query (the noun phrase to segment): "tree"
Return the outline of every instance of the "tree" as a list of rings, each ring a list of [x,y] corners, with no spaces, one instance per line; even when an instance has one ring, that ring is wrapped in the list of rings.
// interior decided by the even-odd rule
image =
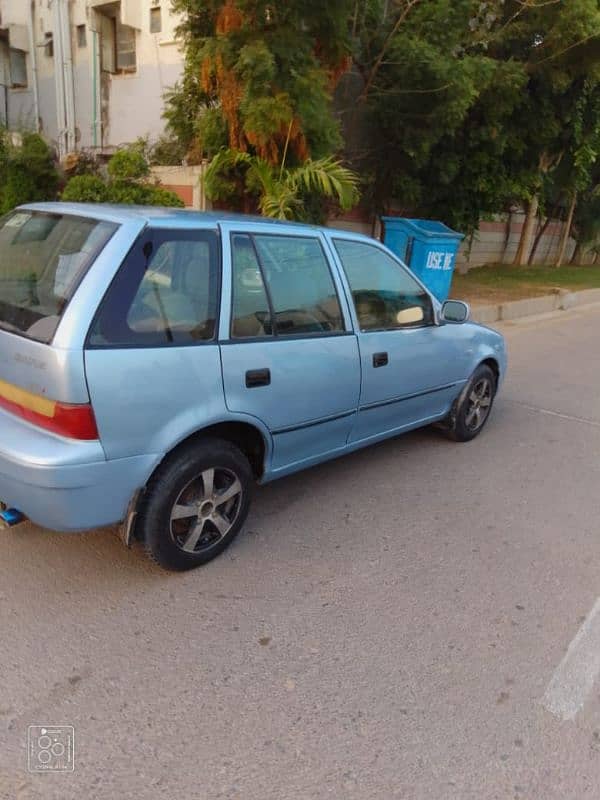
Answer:
[[[231,203],[234,198],[243,198],[242,211],[255,211],[254,205],[265,216],[282,220],[293,219],[309,222],[321,222],[321,205],[310,200],[316,198],[337,202],[344,211],[352,208],[358,200],[358,181],[354,173],[332,158],[310,159],[298,166],[290,168],[274,166],[259,156],[224,148],[213,158],[206,173],[205,186],[209,197],[214,200],[226,200]]]
[[[576,239],[576,246],[571,263],[580,264],[584,251],[589,250],[597,255],[600,250],[600,159],[596,159],[590,170],[590,178],[588,187],[578,193],[578,201],[574,211],[573,220],[573,232]]]
[[[170,126],[186,140],[191,158],[211,157],[226,147],[287,169],[339,153],[339,130],[331,108],[331,93],[338,84],[337,101],[348,161],[366,178],[368,199],[376,213],[393,209],[407,215],[436,217],[470,234],[476,230],[481,218],[521,205],[527,213],[515,262],[525,264],[531,253],[536,219],[557,204],[566,204],[576,224],[578,199],[584,190],[586,166],[595,151],[592,96],[600,62],[600,12],[597,0],[336,0],[330,3],[250,0],[175,0],[176,9],[185,13],[186,67],[182,83],[171,96],[167,113]],[[246,186],[241,164],[224,179]]]
[[[591,202],[588,191],[596,182],[595,166],[600,155],[600,82],[592,77],[586,77],[581,78],[577,90],[578,97],[565,121],[563,132],[563,156],[560,164],[556,171],[555,192],[559,198],[564,198],[568,206],[567,218],[563,228],[556,261],[557,267],[564,262],[568,239],[571,233],[577,204],[581,199],[585,202]]]
[[[311,157],[316,159],[333,154],[341,143],[338,125],[331,108],[331,90],[348,63],[349,43],[347,27],[351,0],[279,0],[268,2],[260,0],[174,0],[173,9],[185,15],[180,31],[185,43],[185,67],[182,81],[168,97],[166,115],[169,125],[187,145],[192,159],[210,157],[225,146],[240,152],[249,152],[272,164],[282,163],[284,148],[289,162],[298,164]]]
[[[364,86],[359,94],[366,108],[371,135],[353,162],[372,176],[372,196],[377,210],[383,210],[392,202],[407,214],[437,216],[469,233],[477,227],[479,219],[522,202],[528,211],[517,261],[526,261],[538,206],[543,203],[542,191],[565,154],[564,133],[578,100],[581,78],[592,75],[598,66],[600,20],[597,0],[426,0],[399,0],[393,3],[375,0],[357,0],[355,64]],[[377,29],[373,20],[384,19]]]
[[[495,4],[469,0],[400,0],[394,3],[363,0],[357,3],[355,34],[355,70],[362,82],[356,103],[351,97],[346,131],[351,134],[361,116],[366,116],[367,135],[350,154],[353,165],[371,176],[371,197],[377,212],[387,211],[391,206],[409,215],[436,216],[469,233],[475,229],[481,216],[501,209],[512,187],[512,177],[502,164],[509,134],[501,123],[512,113],[526,79],[520,66],[490,53],[490,38],[500,23],[500,13]]]

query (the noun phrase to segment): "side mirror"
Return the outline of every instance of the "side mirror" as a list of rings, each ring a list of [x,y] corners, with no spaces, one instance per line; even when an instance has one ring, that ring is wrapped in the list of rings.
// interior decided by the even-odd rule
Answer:
[[[456,300],[448,300],[444,302],[441,310],[440,317],[441,321],[446,323],[459,324],[466,322],[469,318],[470,314],[470,309],[468,304],[464,302]]]

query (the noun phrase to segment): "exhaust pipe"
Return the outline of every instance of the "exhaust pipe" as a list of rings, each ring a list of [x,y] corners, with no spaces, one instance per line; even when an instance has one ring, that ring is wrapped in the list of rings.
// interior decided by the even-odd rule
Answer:
[[[26,521],[27,517],[21,512],[16,509],[13,508],[0,511],[0,529],[6,529],[14,527]]]

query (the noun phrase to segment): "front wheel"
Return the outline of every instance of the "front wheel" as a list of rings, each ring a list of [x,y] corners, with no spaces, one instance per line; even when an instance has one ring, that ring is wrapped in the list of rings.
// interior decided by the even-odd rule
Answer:
[[[231,543],[243,525],[249,510],[252,473],[248,460],[241,451],[229,442],[213,439],[191,443],[169,458],[157,471],[148,485],[136,524],[136,536],[141,540],[148,555],[164,568],[181,571],[197,567],[215,558]]]
[[[496,390],[496,376],[489,366],[482,364],[475,370],[468,383],[455,403],[451,412],[443,427],[448,437],[456,441],[463,442],[472,440],[480,433],[488,419],[492,408]]]

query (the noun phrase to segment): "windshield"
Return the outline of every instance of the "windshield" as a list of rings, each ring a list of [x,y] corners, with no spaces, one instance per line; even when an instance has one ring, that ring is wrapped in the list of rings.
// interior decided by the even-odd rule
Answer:
[[[115,224],[74,216],[18,210],[0,220],[0,328],[49,344],[54,335],[62,314],[88,269],[117,228]]]

